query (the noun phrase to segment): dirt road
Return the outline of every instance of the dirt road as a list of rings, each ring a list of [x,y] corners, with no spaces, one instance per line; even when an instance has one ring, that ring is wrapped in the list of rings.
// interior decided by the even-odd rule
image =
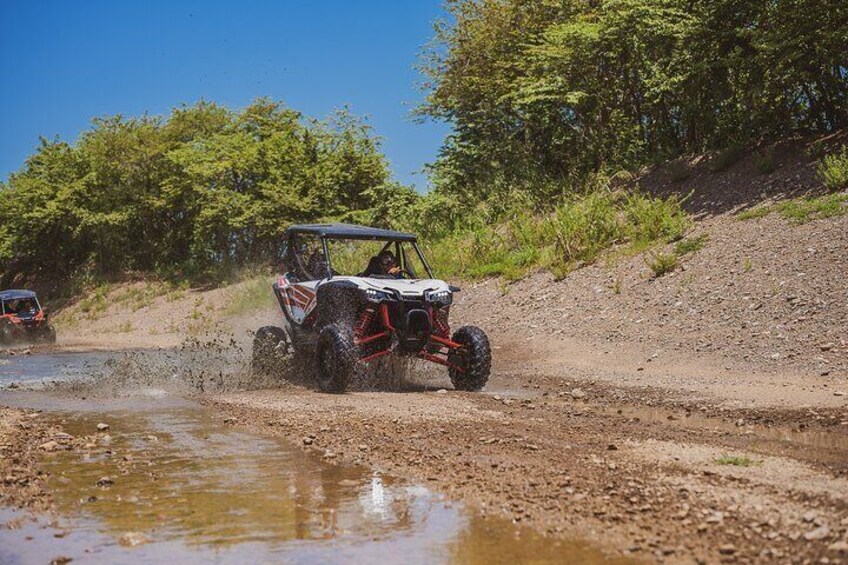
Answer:
[[[365,464],[398,476],[419,479],[450,495],[476,504],[480,512],[504,515],[553,535],[578,535],[601,541],[614,552],[672,562],[809,562],[843,562],[848,556],[848,415],[845,397],[829,395],[825,406],[802,407],[797,394],[775,395],[783,386],[763,382],[732,386],[724,368],[700,364],[701,375],[718,374],[718,379],[694,378],[672,362],[656,359],[634,374],[655,376],[624,383],[622,369],[613,362],[604,365],[605,353],[584,344],[584,354],[570,365],[564,352],[581,344],[561,342],[560,356],[517,345],[496,349],[497,367],[485,394],[471,394],[437,389],[448,384],[443,376],[419,373],[405,392],[356,392],[341,396],[320,394],[300,385],[286,385],[283,389],[222,394],[206,398],[246,426],[289,438],[324,459]],[[756,387],[768,388],[772,394],[760,396]]]

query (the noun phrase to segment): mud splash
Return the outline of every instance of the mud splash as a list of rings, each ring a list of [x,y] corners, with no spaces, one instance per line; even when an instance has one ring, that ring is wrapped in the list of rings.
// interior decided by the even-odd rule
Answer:
[[[281,441],[252,434],[219,420],[208,410],[185,401],[167,398],[157,400],[136,398],[104,402],[71,401],[73,412],[55,413],[65,431],[77,437],[77,449],[47,453],[43,459],[61,519],[51,525],[24,524],[18,529],[0,529],[0,563],[41,563],[63,556],[78,562],[185,562],[189,561],[244,562],[267,561],[357,563],[365,562],[446,563],[551,562],[609,563],[603,554],[589,545],[545,538],[505,520],[483,517],[462,505],[454,504],[420,486],[373,473],[361,468],[326,464]],[[97,423],[109,423],[109,430],[97,432]],[[18,398],[30,405],[36,399]],[[0,520],[11,519],[7,511]],[[52,401],[39,407],[53,407]]]
[[[183,396],[197,394],[284,388],[293,384],[316,389],[313,364],[307,358],[277,360],[272,371],[255,370],[251,365],[251,334],[238,335],[220,332],[197,338],[186,339],[178,348],[87,352],[53,352],[12,356],[0,359],[0,388],[38,390],[75,397],[98,398],[124,397],[156,391]],[[442,388],[450,385],[446,371],[438,370],[426,363],[402,358],[387,358],[373,364],[366,370],[358,371],[350,391],[421,391]]]

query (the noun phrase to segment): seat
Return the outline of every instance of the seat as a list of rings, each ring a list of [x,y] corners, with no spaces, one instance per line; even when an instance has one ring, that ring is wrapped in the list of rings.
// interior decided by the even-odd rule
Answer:
[[[368,277],[376,275],[381,274],[381,269],[378,256],[372,256],[370,259],[366,268],[359,276]]]

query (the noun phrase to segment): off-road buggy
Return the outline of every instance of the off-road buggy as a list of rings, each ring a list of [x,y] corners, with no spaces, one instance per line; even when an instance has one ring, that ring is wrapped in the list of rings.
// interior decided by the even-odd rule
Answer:
[[[454,389],[470,391],[480,390],[488,380],[491,364],[491,350],[486,334],[476,326],[462,326],[451,335],[448,317],[454,294],[460,289],[435,278],[419,246],[415,235],[368,227],[344,224],[292,225],[286,233],[281,255],[284,272],[271,287],[283,312],[283,327],[265,326],[256,331],[253,349],[253,364],[267,372],[269,360],[292,355],[314,367],[320,389],[326,392],[343,393],[358,370],[385,356],[399,356],[422,359],[446,366]],[[387,254],[395,258],[397,274],[382,273],[377,260]],[[370,247],[364,255],[356,246],[364,242]]]
[[[42,308],[34,292],[26,290],[6,290],[0,292],[0,345],[8,345],[18,342],[39,342],[56,343],[56,332],[54,327],[49,323],[47,314]]]

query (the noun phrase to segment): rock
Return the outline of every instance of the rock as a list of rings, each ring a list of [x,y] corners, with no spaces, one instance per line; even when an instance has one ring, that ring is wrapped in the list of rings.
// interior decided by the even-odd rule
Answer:
[[[54,451],[59,448],[59,446],[58,442],[52,440],[44,443],[39,446],[40,449],[44,451]]]
[[[360,451],[366,451],[368,450],[368,446],[365,444],[360,444],[359,443],[358,448]]]
[[[338,486],[349,487],[357,486],[360,484],[359,481],[349,479],[345,479],[338,482]]]
[[[842,391],[834,391],[833,395],[839,397],[845,396],[846,394],[846,392]]]
[[[110,429],[110,425],[105,423],[98,423],[96,427],[98,432],[104,432]]]
[[[609,444],[607,448],[609,451],[613,451],[618,450],[617,446],[614,444]]]
[[[96,483],[97,486],[104,487],[114,485],[114,481],[111,477],[105,476],[107,477],[101,477]]]
[[[447,394],[448,391],[445,389],[438,389],[438,390],[434,392],[437,394]]]
[[[830,342],[820,345],[820,347],[821,351],[825,352],[830,351],[835,347],[835,343]]]
[[[571,397],[575,399],[582,399],[586,397],[586,394],[583,390],[579,388],[574,388],[570,393]]]
[[[314,441],[314,439],[310,437],[304,437],[303,440],[302,439],[304,445],[312,445]]]
[[[121,546],[128,547],[133,547],[147,543],[148,540],[144,534],[140,532],[126,532],[119,538],[119,542]]]
[[[807,523],[810,523],[814,521],[816,517],[816,513],[812,511],[808,511],[802,516],[802,520]]]
[[[737,552],[737,548],[732,544],[724,544],[719,547],[719,553],[723,555],[732,555]]]
[[[70,557],[64,556],[60,556],[55,558],[50,561],[50,565],[65,565],[74,560]]]
[[[848,542],[844,541],[838,541],[829,545],[828,548],[829,551],[835,551],[841,553],[848,553]]]
[[[803,537],[808,541],[819,540],[824,539],[830,536],[830,529],[825,525],[811,531],[804,533]]]
[[[720,523],[723,521],[724,515],[722,512],[715,512],[704,521],[707,523]]]
[[[223,420],[224,424],[231,424],[229,425],[235,424],[238,422],[238,418],[230,416],[232,417],[228,417]]]

